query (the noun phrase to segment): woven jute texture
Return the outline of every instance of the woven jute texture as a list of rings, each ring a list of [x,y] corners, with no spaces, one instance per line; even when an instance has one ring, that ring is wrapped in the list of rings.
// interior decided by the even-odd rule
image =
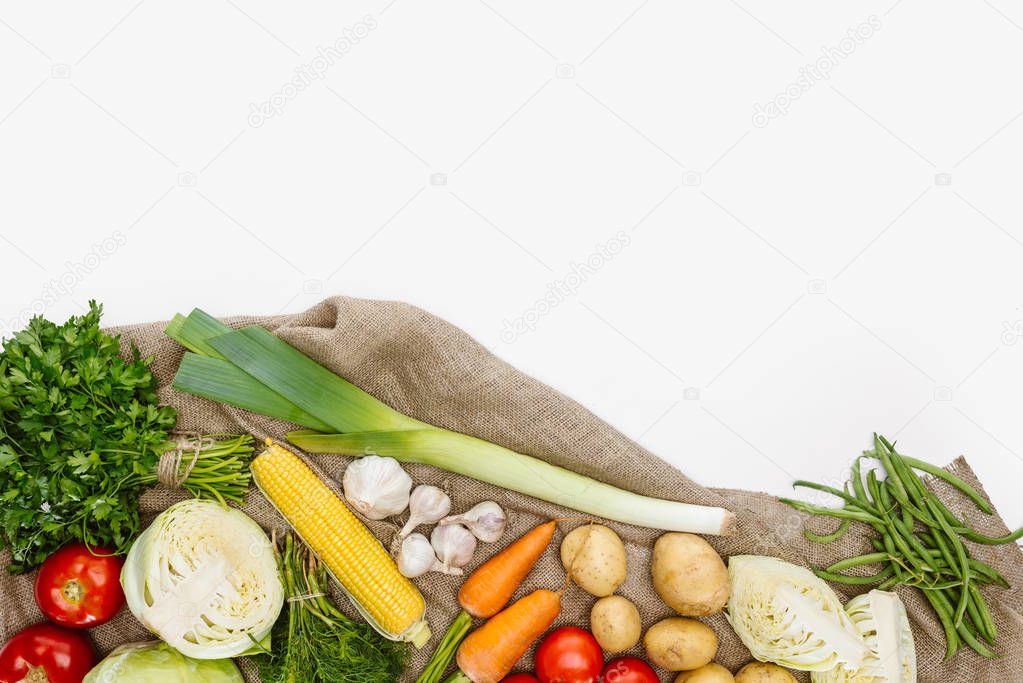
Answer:
[[[231,325],[262,324],[313,358],[404,413],[439,426],[480,437],[626,489],[653,496],[731,508],[738,516],[738,531],[733,537],[708,539],[723,556],[764,553],[807,566],[824,566],[845,557],[870,551],[867,530],[855,528],[839,542],[824,546],[804,541],[801,531],[805,518],[766,494],[703,488],[590,413],[581,405],[503,362],[457,328],[417,308],[403,303],[331,298],[299,315],[227,320]],[[974,555],[1001,570],[1014,588],[984,591],[997,624],[999,660],[987,661],[964,649],[951,662],[941,663],[945,643],[939,623],[914,589],[899,589],[913,622],[922,682],[926,683],[1023,681],[1023,557],[1017,545],[972,548]],[[150,323],[118,328],[125,349],[133,345],[154,358],[153,368],[161,383],[160,398],[180,411],[178,428],[208,433],[248,431],[258,438],[280,438],[294,426],[179,393],[169,386],[184,351],[162,333],[163,324]],[[456,513],[489,498],[509,510],[510,524],[501,544],[481,545],[470,570],[507,543],[546,518],[579,516],[570,510],[425,466],[408,466],[415,483],[434,483],[450,493]],[[651,588],[650,553],[658,532],[610,522],[628,545],[628,578],[619,592],[637,604],[646,627],[671,614]],[[3,569],[8,558],[0,556],[0,642],[42,618],[33,600],[32,576],[9,576]],[[457,612],[458,579],[433,573],[416,582],[426,598],[434,639],[415,658],[406,680],[412,680]],[[567,522],[517,595],[542,587],[558,590],[566,582],[557,551],[561,538],[574,525]],[[145,630],[126,612],[91,634],[103,654],[118,644],[148,639]],[[752,658],[720,614],[707,620],[721,640],[717,660],[734,672]],[[940,484],[935,488],[952,509],[967,516],[978,529],[994,536],[1008,532],[1000,518],[980,513]],[[558,624],[586,626],[593,598],[572,585],[566,592]],[[251,492],[244,510],[267,529],[284,528],[284,522],[258,492]],[[147,521],[185,494],[158,488],[146,492],[140,504]],[[347,459],[328,455],[309,458],[327,479],[339,479]],[[388,546],[397,527],[393,522],[369,522],[372,531]],[[981,485],[961,458],[950,467],[977,488]],[[242,662],[249,682],[259,681],[249,662]],[[835,586],[845,599],[858,590]],[[529,670],[532,657],[525,658],[517,670]],[[849,444],[850,461],[861,444]],[[692,457],[723,457],[712,453],[693,453]],[[341,607],[354,614],[342,597]],[[661,671],[662,681],[674,677]]]

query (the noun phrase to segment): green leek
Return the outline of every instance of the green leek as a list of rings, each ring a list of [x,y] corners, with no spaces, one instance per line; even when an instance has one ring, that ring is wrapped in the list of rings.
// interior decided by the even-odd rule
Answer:
[[[311,428],[289,434],[292,443],[305,450],[358,456],[375,453],[407,462],[425,463],[596,516],[650,528],[708,534],[729,534],[734,530],[735,518],[729,510],[653,498],[632,493],[478,438],[430,426],[401,413],[330,371],[263,328],[252,326],[234,331],[198,309],[186,317],[176,316],[166,332],[194,353],[186,354],[173,384],[176,389]]]

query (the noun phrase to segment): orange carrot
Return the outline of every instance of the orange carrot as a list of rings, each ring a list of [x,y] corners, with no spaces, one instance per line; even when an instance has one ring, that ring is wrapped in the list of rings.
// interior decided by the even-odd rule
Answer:
[[[540,589],[518,600],[501,612],[494,616],[484,625],[472,633],[462,642],[457,655],[457,664],[462,675],[474,683],[497,683],[505,677],[534,642],[540,637],[559,615],[561,594],[550,590]]]
[[[550,543],[556,528],[556,520],[538,526],[525,534],[478,568],[463,584],[459,592],[459,601],[464,610],[475,617],[489,618],[503,609]]]
[[[525,534],[475,570],[463,584],[459,592],[459,601],[464,610],[451,625],[416,683],[438,683],[463,639],[471,626],[471,616],[486,618],[492,617],[503,609],[549,545],[557,526],[557,521],[553,520],[538,526]],[[444,683],[465,683],[463,679],[455,677],[450,678]]]

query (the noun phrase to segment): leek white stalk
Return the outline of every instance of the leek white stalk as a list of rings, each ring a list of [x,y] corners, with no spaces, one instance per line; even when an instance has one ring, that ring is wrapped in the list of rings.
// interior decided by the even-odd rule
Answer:
[[[314,453],[334,453],[353,456],[384,455],[403,462],[427,464],[586,513],[625,523],[661,530],[720,535],[734,531],[734,514],[722,508],[696,505],[648,497],[626,491],[475,437],[435,428],[394,431],[359,432],[344,434],[319,434],[303,431],[289,433],[288,439],[299,448]]]

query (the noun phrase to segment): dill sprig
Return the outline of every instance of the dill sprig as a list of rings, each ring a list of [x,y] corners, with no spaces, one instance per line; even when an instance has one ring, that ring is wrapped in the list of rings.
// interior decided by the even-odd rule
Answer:
[[[407,647],[402,643],[386,640],[365,623],[356,621],[343,614],[327,596],[329,579],[324,568],[308,549],[291,534],[286,534],[283,543],[277,546],[277,559],[289,599],[273,631],[271,653],[258,657],[261,679],[266,683],[394,683],[404,670],[408,659]]]

